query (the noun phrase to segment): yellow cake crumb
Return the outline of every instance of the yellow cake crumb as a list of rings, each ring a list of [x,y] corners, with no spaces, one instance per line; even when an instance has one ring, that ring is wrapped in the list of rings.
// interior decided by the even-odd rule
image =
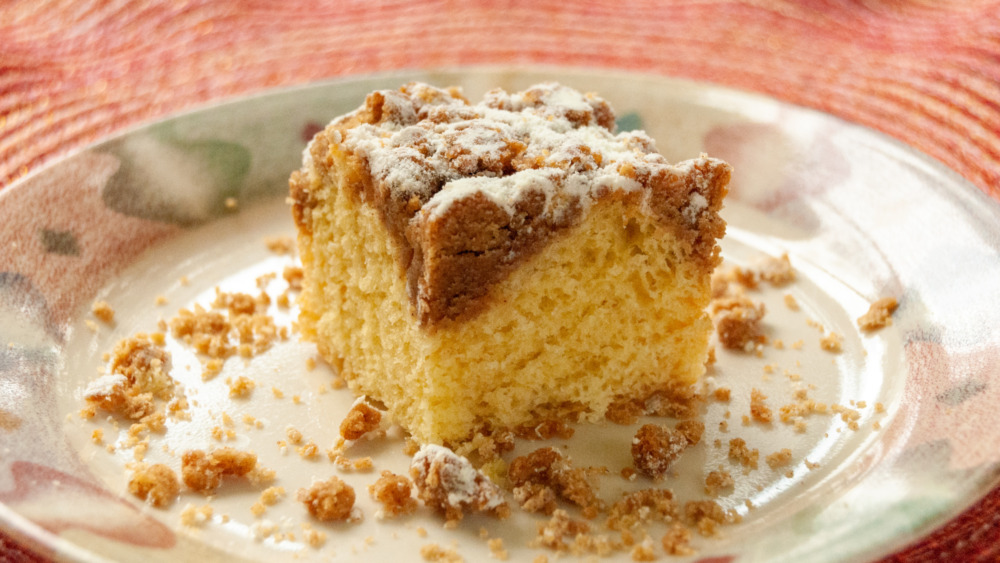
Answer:
[[[95,301],[92,305],[91,310],[92,314],[98,319],[106,324],[110,324],[114,321],[115,311],[111,305],[105,301]]]
[[[857,319],[857,323],[860,329],[866,332],[870,332],[878,330],[892,324],[891,316],[898,307],[898,301],[893,297],[885,297],[877,300],[871,304],[867,312]]]

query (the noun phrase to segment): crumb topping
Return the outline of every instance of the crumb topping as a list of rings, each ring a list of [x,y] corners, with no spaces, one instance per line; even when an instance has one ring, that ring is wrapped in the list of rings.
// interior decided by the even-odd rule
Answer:
[[[331,476],[328,480],[314,482],[310,487],[298,490],[296,497],[298,501],[303,503],[311,515],[319,521],[346,521],[355,517],[354,511],[355,495],[354,489],[337,476]]]
[[[173,503],[180,490],[180,485],[175,472],[169,467],[163,464],[141,465],[134,470],[128,484],[128,491],[140,499],[146,500],[150,505],[158,508],[167,506]]]
[[[384,470],[377,481],[369,487],[369,492],[373,498],[383,505],[383,515],[390,517],[395,517],[409,514],[415,511],[417,507],[417,501],[412,496],[412,484],[409,478]]]
[[[465,458],[442,446],[432,445],[425,445],[414,455],[411,467],[411,475],[418,491],[418,497],[427,505],[444,515],[449,524],[456,525],[462,518],[465,511],[490,513],[498,517],[504,518],[509,515],[509,508],[500,489]]]
[[[551,515],[556,508],[556,498],[563,498],[584,509],[584,515],[595,515],[600,506],[594,487],[589,478],[589,472],[583,468],[576,468],[554,448],[548,447],[536,450],[527,455],[518,457],[512,460],[508,469],[507,478],[511,485],[513,495],[523,509],[529,512],[540,512]]]
[[[654,479],[662,479],[671,465],[691,443],[684,432],[653,424],[646,424],[639,429],[633,439],[631,449],[632,456],[635,467],[638,471]]]
[[[240,451],[230,447],[217,448],[208,454],[202,450],[188,450],[182,456],[182,479],[185,485],[195,491],[210,493],[219,487],[224,476],[240,477],[249,475],[257,466],[257,456],[249,452]]]
[[[167,401],[173,397],[174,381],[169,374],[170,355],[155,336],[138,334],[119,341],[112,352],[109,364],[109,373],[92,381],[84,391],[84,398],[90,403],[105,410],[136,420],[153,415],[157,408],[156,400]]]
[[[365,402],[365,397],[360,397],[353,405],[346,415],[340,426],[340,433],[343,438],[347,440],[357,440],[369,432],[378,429],[382,418],[381,412]]]

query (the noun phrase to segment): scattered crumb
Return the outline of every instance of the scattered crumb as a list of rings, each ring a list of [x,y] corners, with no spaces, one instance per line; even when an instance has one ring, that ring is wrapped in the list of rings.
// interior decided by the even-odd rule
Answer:
[[[714,320],[719,341],[726,349],[735,350],[751,351],[766,340],[763,330],[762,321],[765,314],[765,307],[763,303],[756,303],[742,292],[737,292],[714,298],[710,306],[710,312]]]
[[[110,356],[109,373],[92,381],[84,391],[84,398],[94,406],[133,420],[138,420],[153,414],[157,408],[157,401],[167,401],[173,397],[175,383],[169,372],[170,354],[151,335],[138,334],[119,341]]]
[[[825,335],[820,339],[820,348],[829,352],[838,353],[842,352],[842,347],[844,339],[843,336],[836,332],[831,331]]]
[[[690,530],[675,522],[663,536],[661,541],[664,551],[670,555],[684,556],[695,555],[695,550],[690,546],[691,534]]]
[[[264,242],[268,250],[276,254],[284,254],[289,255],[294,254],[296,246],[293,238],[289,236],[277,236],[265,238]]]
[[[417,502],[412,496],[412,483],[408,478],[384,470],[377,481],[369,487],[369,494],[383,506],[382,514],[388,517],[395,517],[409,514],[415,511],[417,507]]]
[[[128,485],[129,492],[141,499],[145,500],[152,506],[160,508],[172,504],[179,493],[180,487],[176,473],[169,467],[163,464],[155,464],[150,466],[140,465],[134,470]]]
[[[790,293],[784,295],[783,299],[785,304],[787,308],[791,310],[796,311],[800,309],[798,302],[794,296]]]
[[[346,521],[352,519],[355,500],[355,490],[335,475],[324,481],[316,481],[308,488],[300,489],[297,494],[297,500],[305,504],[310,514],[315,518],[321,521]]]
[[[423,545],[420,550],[421,557],[426,561],[449,563],[462,563],[464,560],[455,550],[443,548],[437,544],[431,544]]]
[[[509,553],[504,547],[503,540],[499,538],[488,539],[487,544],[490,550],[490,554],[493,558],[504,561],[509,558]]]
[[[241,451],[228,447],[213,450],[207,454],[202,450],[189,450],[182,455],[182,480],[190,489],[205,493],[212,493],[221,483],[224,476],[245,476],[255,469],[257,462],[256,454]]]
[[[202,526],[211,519],[214,512],[213,508],[209,505],[205,505],[197,507],[189,503],[185,507],[180,514],[180,518],[181,524],[190,527]]]
[[[340,433],[343,438],[349,440],[357,440],[369,432],[378,428],[382,418],[381,412],[367,404],[364,397],[360,397],[353,405],[344,418],[340,426]]]
[[[729,441],[729,450],[728,457],[733,461],[740,463],[744,468],[753,469],[757,469],[758,465],[759,451],[755,449],[748,448],[745,441],[741,438],[734,438]]]
[[[115,311],[107,301],[95,301],[92,305],[91,312],[96,318],[106,324],[110,324],[114,321]]]
[[[765,460],[767,464],[771,469],[776,470],[779,468],[787,466],[791,461],[792,455],[790,449],[785,448],[766,456]]]
[[[608,529],[621,531],[634,529],[638,526],[651,522],[668,522],[676,519],[678,514],[672,491],[668,489],[645,489],[623,494],[620,500],[614,503],[609,510],[605,525]]]
[[[500,518],[505,518],[511,513],[500,489],[484,475],[473,467],[467,459],[442,446],[432,445],[425,445],[415,455],[412,462],[410,472],[418,492],[418,498],[431,508],[445,516],[447,525],[453,527],[461,520],[465,511],[478,512],[486,512]]]
[[[725,511],[722,507],[713,501],[688,501],[684,507],[684,514],[685,518],[690,525],[695,526],[700,534],[707,537],[713,536],[717,534],[717,528],[721,525],[732,523],[735,521],[735,516],[730,512]]]
[[[719,496],[721,491],[733,488],[735,483],[730,473],[724,470],[710,471],[705,480],[705,493],[713,497]]]
[[[639,472],[654,479],[660,479],[664,477],[670,466],[690,444],[684,433],[661,426],[652,424],[646,424],[639,429],[632,441],[631,451],[634,465]]]
[[[750,413],[753,419],[759,422],[768,423],[772,422],[773,416],[772,410],[767,406],[765,402],[767,398],[760,389],[754,388],[751,391]]]
[[[550,514],[556,509],[556,498],[563,498],[582,508],[585,514],[596,514],[599,503],[594,487],[589,478],[589,472],[582,468],[575,468],[556,448],[549,447],[538,449],[524,456],[520,456],[512,460],[508,469],[507,476],[514,497],[523,509],[529,512],[539,512]]]
[[[860,329],[866,332],[870,332],[878,330],[892,324],[891,316],[898,307],[898,301],[893,297],[884,297],[873,302],[867,312],[857,319],[857,323]]]

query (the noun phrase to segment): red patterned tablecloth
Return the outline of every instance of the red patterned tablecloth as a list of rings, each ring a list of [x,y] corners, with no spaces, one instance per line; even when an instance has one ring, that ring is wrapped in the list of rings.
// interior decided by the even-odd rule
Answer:
[[[62,155],[126,127],[203,104],[273,88],[344,75],[404,69],[493,64],[561,65],[645,72],[717,83],[816,108],[882,131],[936,158],[991,196],[1000,198],[1000,0],[685,0],[622,2],[613,0],[395,1],[243,0],[158,2],[127,0],[75,1],[7,0],[0,4],[0,189]],[[953,521],[889,559],[894,562],[1000,560],[1000,491],[995,490]],[[36,560],[0,534],[0,560]]]

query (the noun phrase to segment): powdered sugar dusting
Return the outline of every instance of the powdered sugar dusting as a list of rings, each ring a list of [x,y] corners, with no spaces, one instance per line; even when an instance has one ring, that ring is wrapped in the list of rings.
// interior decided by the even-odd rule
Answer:
[[[423,207],[425,216],[442,216],[456,202],[481,193],[512,215],[518,201],[529,193],[545,195],[547,214],[558,217],[570,207],[586,209],[599,195],[611,190],[638,191],[651,176],[680,175],[706,157],[672,166],[658,153],[652,140],[640,130],[614,134],[614,112],[604,99],[553,83],[539,84],[521,92],[490,91],[479,104],[472,105],[453,91],[441,90],[425,84],[412,83],[397,91],[379,91],[369,95],[365,106],[339,119],[344,123],[361,114],[368,122],[343,130],[343,148],[366,160],[374,180],[387,190],[394,201],[409,201],[416,195]],[[706,198],[698,194],[682,212],[692,225],[707,206]]]

